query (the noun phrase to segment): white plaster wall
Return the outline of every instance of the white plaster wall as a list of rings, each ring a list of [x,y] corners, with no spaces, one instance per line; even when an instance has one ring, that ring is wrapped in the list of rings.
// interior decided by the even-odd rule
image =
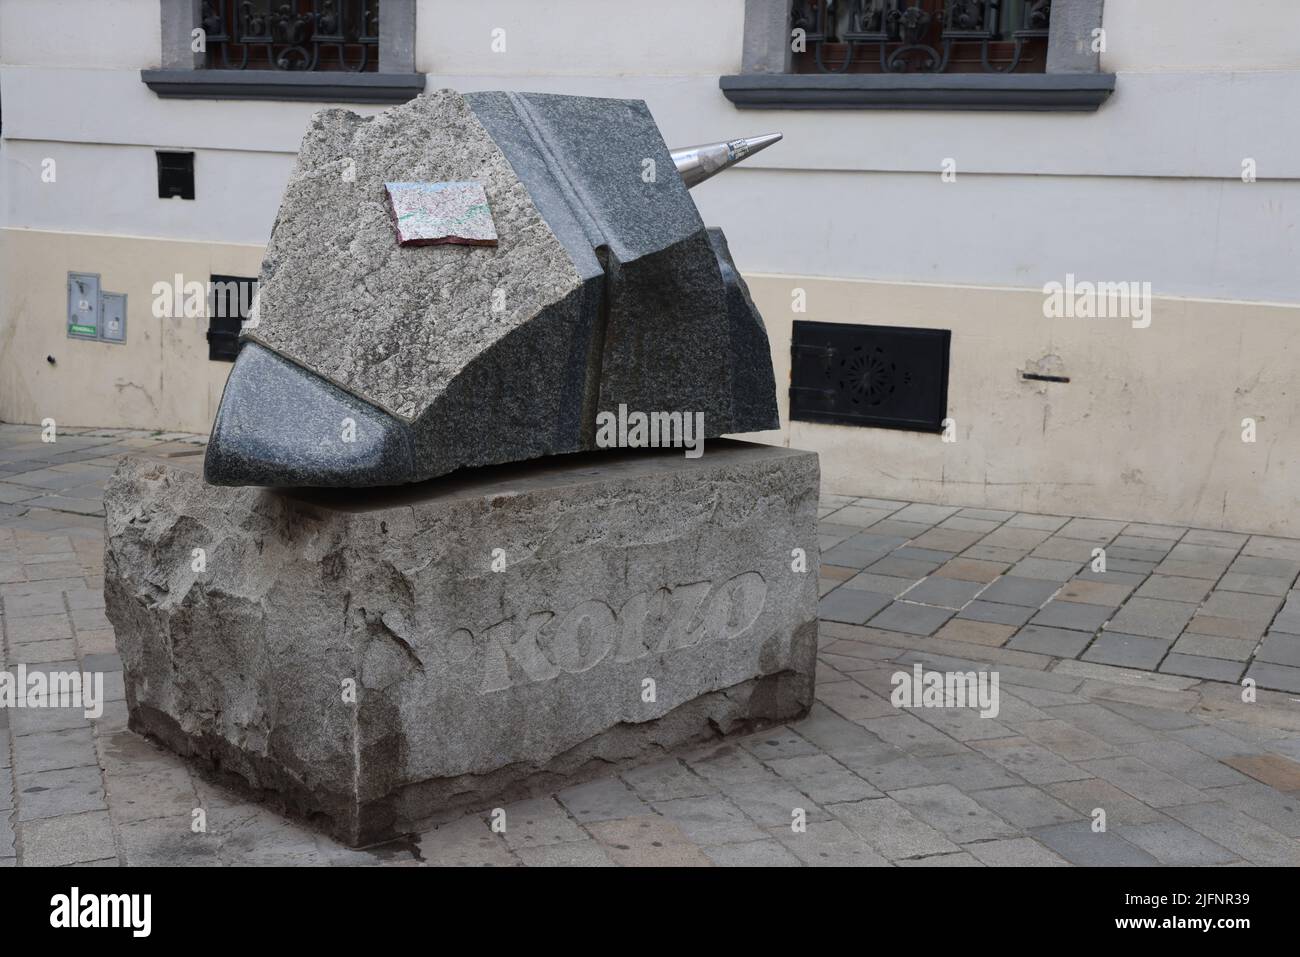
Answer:
[[[161,22],[159,0],[0,0],[0,62],[9,65],[32,65],[102,69],[135,69],[156,67],[160,64]],[[6,91],[6,112],[9,105]]]
[[[1199,71],[1220,72],[1300,69],[1300,2],[1288,0],[1105,0],[1103,23],[1107,36],[1107,49],[1102,58],[1102,69],[1115,72],[1144,71]]]
[[[717,75],[739,72],[744,0],[655,0],[649,3],[626,0],[419,0],[417,11],[417,70],[440,74],[476,73],[515,77],[564,74],[663,75],[694,74]],[[493,42],[496,31],[504,31],[505,51],[494,53]]]

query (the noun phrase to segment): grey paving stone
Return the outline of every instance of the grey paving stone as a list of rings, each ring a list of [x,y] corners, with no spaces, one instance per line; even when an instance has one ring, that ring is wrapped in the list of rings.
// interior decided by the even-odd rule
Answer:
[[[87,726],[67,730],[20,735],[14,738],[15,762],[18,768],[26,773],[98,765],[92,732]]]
[[[1077,565],[1092,560],[1093,549],[1099,547],[1089,542],[1058,536],[1054,536],[1045,540],[1032,550],[1029,557],[1071,562]]]
[[[959,753],[921,758],[920,765],[927,771],[938,776],[938,781],[925,783],[949,783],[963,790],[970,790],[1017,786],[1023,784],[1023,780],[981,753],[967,749]],[[893,788],[881,788],[888,791]]]
[[[1024,837],[993,841],[970,845],[967,851],[987,866],[1002,867],[1060,867],[1069,866],[1068,862],[1032,838]]]
[[[1160,574],[1173,576],[1199,578],[1214,581],[1221,577],[1226,570],[1227,562],[1182,560],[1171,558],[1167,558],[1155,567],[1154,572]]]
[[[1045,708],[1055,718],[1065,721],[1082,730],[1113,745],[1125,746],[1137,742],[1154,740],[1160,735],[1152,729],[1094,703],[1083,705],[1065,705]]]
[[[833,523],[865,528],[882,519],[888,517],[890,510],[882,509],[875,509],[854,505],[848,505],[834,511],[830,519]]]
[[[907,807],[914,815],[939,830],[956,843],[962,843],[1020,836],[1018,830],[950,784],[940,784],[900,790],[891,793],[890,797]]]
[[[1054,599],[1045,604],[1031,620],[1032,624],[1094,633],[1114,613],[1114,609],[1106,606],[1065,601]]]
[[[1128,585],[1135,588],[1143,583],[1149,575],[1149,570],[1145,569],[1139,572],[1133,572],[1118,570],[1114,567],[1120,563],[1114,563],[1108,566],[1108,572],[1093,572],[1089,565],[1080,570],[1076,580],[1114,584]],[[1138,563],[1122,563],[1123,564],[1132,565]]]
[[[17,819],[21,821],[31,821],[90,811],[107,809],[102,775],[98,766],[91,766],[18,775],[15,796],[18,804]]]
[[[505,805],[505,829],[502,833],[507,844],[512,850],[586,839],[586,834],[567,815],[564,809],[553,798],[548,796]]]
[[[22,848],[22,863],[26,866],[58,866],[112,858],[117,854],[108,811],[93,811],[92,812],[56,817],[19,823],[17,829]]]
[[[1244,663],[1218,659],[1170,653],[1159,666],[1159,672],[1168,674],[1183,675],[1216,681],[1235,682],[1240,678],[1244,669]]]
[[[1213,530],[1191,529],[1184,535],[1182,540],[1188,544],[1209,545],[1239,549],[1249,537],[1243,534]]]
[[[1167,814],[1245,860],[1258,865],[1283,866],[1300,866],[1300,845],[1266,825],[1226,805],[1212,802],[1165,809]]]
[[[560,791],[556,796],[574,818],[580,823],[615,819],[650,813],[650,808],[618,778],[602,778]]]
[[[1112,830],[1101,832],[1092,831],[1090,822],[1084,821],[1048,826],[1036,829],[1031,832],[1034,837],[1070,863],[1080,866],[1107,867],[1156,866],[1160,862],[1149,853],[1124,839]]]
[[[1211,757],[1181,742],[1165,736],[1158,740],[1130,745],[1130,754],[1149,765],[1165,772],[1199,790],[1248,784],[1251,779],[1219,760]]]
[[[1006,522],[1007,527],[1055,531],[1065,525],[1070,519],[1064,516],[1043,515],[1023,512],[1016,514]]]
[[[809,866],[859,867],[868,866],[889,866],[889,862],[857,834],[851,831],[839,820],[809,821],[805,831],[795,832],[789,827],[770,829],[770,833],[801,861]]]
[[[1256,653],[1255,658],[1257,662],[1281,665],[1300,669],[1300,637],[1278,632],[1268,634]]]
[[[1285,559],[1246,555],[1237,556],[1229,567],[1228,573],[1266,577],[1294,582],[1300,571],[1300,561],[1293,561]]]
[[[593,840],[586,840],[536,847],[522,848],[517,852],[520,860],[527,866],[534,867],[610,867],[617,866],[599,843]]]
[[[1175,821],[1160,821],[1151,823],[1131,825],[1120,824],[1116,826],[1117,833],[1132,844],[1143,849],[1163,864],[1174,866],[1205,866],[1229,863],[1238,859],[1236,855],[1188,827]]]
[[[1081,660],[1120,667],[1147,670],[1154,670],[1173,644],[1170,640],[1123,634],[1106,630],[1094,640],[1081,657]]]
[[[1213,587],[1213,582],[1202,579],[1157,574],[1153,574],[1143,582],[1134,594],[1138,597],[1196,603],[1201,602]]]
[[[821,619],[858,624],[863,624],[874,615],[891,603],[891,599],[887,596],[864,590],[840,587],[835,589],[820,599],[818,613]]]
[[[1035,579],[1006,575],[991,583],[980,596],[981,601],[1037,608],[1044,604],[1061,586],[1056,583]]]
[[[1249,660],[1256,645],[1256,641],[1195,634],[1186,631],[1173,645],[1172,653],[1182,656],[1197,656],[1242,662]]]
[[[787,726],[776,726],[738,738],[734,741],[759,760],[766,763],[772,760],[820,753],[818,748],[812,743]]]
[[[1300,802],[1294,797],[1255,781],[1244,784],[1207,790],[1208,795],[1292,838],[1300,837]]]
[[[960,554],[959,557],[982,561],[994,562],[1009,566],[1023,559],[1028,552],[1029,548],[1016,548],[1001,546],[988,546],[981,544],[971,547]]]
[[[677,825],[690,841],[698,845],[708,845],[760,841],[768,836],[734,804],[723,796],[707,796],[659,802],[655,805],[656,810]],[[785,810],[785,822],[790,821],[790,810]]]
[[[874,575],[920,579],[929,575],[940,566],[941,562],[935,561],[925,561],[895,557],[891,555],[866,566],[868,571]]]
[[[1079,571],[1080,566],[1079,562],[1034,558],[1025,558],[1013,566],[1007,575],[1016,577],[1060,583],[1067,581]]]
[[[932,634],[955,614],[948,609],[896,600],[869,620],[869,624],[873,628],[924,636]]]
[[[1136,758],[1127,756],[1104,758],[1079,763],[1079,767],[1107,781],[1151,807],[1162,808],[1199,802],[1208,799],[1200,791]]]
[[[890,557],[900,559],[919,562],[944,564],[951,560],[955,553],[951,552],[922,547],[917,547],[913,544],[897,548],[890,552]]]
[[[888,859],[895,860],[945,853],[954,853],[961,850],[938,830],[916,817],[903,805],[887,797],[834,805],[828,808],[848,829],[857,834]]]
[[[991,789],[971,791],[969,796],[1017,828],[1028,829],[1080,819],[1084,815],[1059,801],[1053,796],[1037,787],[1025,785]]]
[[[889,598],[896,598],[916,584],[917,579],[891,576],[876,575],[863,571],[843,583],[846,588],[859,589],[869,592],[884,595]]]
[[[865,728],[884,741],[917,757],[924,757],[955,753],[965,750],[964,745],[910,714],[901,713],[893,716],[869,719],[861,722]]]
[[[1145,523],[1130,523],[1122,530],[1121,537],[1125,536],[1138,537],[1168,542],[1176,541],[1185,535],[1188,531],[1187,527]]]
[[[1063,536],[1095,542],[1106,542],[1121,534],[1128,523],[1121,521],[1081,518],[1073,518],[1060,529],[1059,534]]]
[[[956,513],[957,517],[979,520],[986,520],[1001,523],[1016,516],[1015,511],[983,508],[962,508]]]
[[[1045,627],[1033,623],[1022,628],[1007,642],[1006,647],[1018,650],[1050,655],[1066,658],[1073,658],[1082,652],[1092,639],[1092,633]]]
[[[1107,629],[1125,634],[1170,639],[1176,639],[1195,611],[1196,605],[1189,603],[1135,597],[1122,606],[1108,624]]]
[[[821,554],[821,561],[826,564],[830,564],[859,569],[864,568],[881,559],[883,553],[874,550],[852,547],[845,542],[841,542],[823,550]]]
[[[1256,660],[1246,671],[1246,677],[1254,679],[1261,688],[1297,693],[1300,693],[1300,667],[1293,667]]]
[[[830,756],[822,753],[769,761],[768,766],[785,780],[808,796],[818,805],[856,801],[881,796],[881,792]]]
[[[1069,762],[1045,747],[1025,737],[1018,736],[977,742],[973,742],[971,746],[1012,773],[1032,784],[1042,785],[1064,781],[1083,779],[1094,775]]]
[[[908,868],[927,867],[980,867],[984,866],[965,850],[957,853],[930,855],[922,857],[901,860],[897,862],[895,866]]]
[[[1281,605],[1281,599],[1274,596],[1249,594],[1241,592],[1220,590],[1215,588],[1199,610],[1199,614],[1255,622],[1267,623],[1273,616]]]
[[[1106,781],[1097,777],[1083,780],[1047,785],[1045,789],[1049,793],[1078,812],[1090,822],[1097,810],[1105,811],[1107,827],[1112,828],[1121,823],[1147,823],[1166,819],[1162,812],[1150,807]]]
[[[1230,570],[1215,586],[1219,590],[1240,592],[1281,597],[1285,595],[1292,579],[1270,577],[1261,575],[1237,573]]]
[[[1024,735],[1071,762],[1103,757],[1116,756],[1121,753],[1120,746],[1104,740],[1070,722],[1056,718],[1023,723],[1018,726]]]
[[[937,523],[959,511],[959,507],[914,503],[906,506],[895,513],[892,517],[898,521],[918,522],[930,525]]]
[[[707,846],[703,849],[705,854],[715,865],[723,867],[801,867],[801,861],[776,840],[766,839],[758,841]]]
[[[931,576],[907,592],[907,601],[927,604],[955,610],[959,609],[968,602],[985,587],[982,583],[942,577]]]
[[[957,617],[962,619],[1014,626],[1019,626],[1027,622],[1034,613],[1034,608],[1020,605],[1003,604],[981,600],[972,601],[960,611]]]
[[[941,522],[935,527],[941,530],[975,531],[984,534],[993,530],[1001,524],[1001,520],[986,519],[978,518],[963,514],[966,510]]]
[[[431,867],[471,866],[480,867],[487,866],[510,867],[516,863],[502,837],[492,831],[478,815],[468,815],[422,833],[418,839],[421,856]],[[133,855],[128,854],[128,860],[132,862]]]

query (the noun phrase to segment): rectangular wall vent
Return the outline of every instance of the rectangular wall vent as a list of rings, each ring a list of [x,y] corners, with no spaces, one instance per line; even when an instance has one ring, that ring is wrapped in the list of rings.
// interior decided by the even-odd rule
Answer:
[[[183,152],[156,151],[158,179],[158,198],[168,198],[179,197],[186,200],[193,200],[195,196],[194,169],[194,152]]]
[[[206,335],[209,346],[209,360],[233,362],[237,357],[240,346],[239,336],[243,321],[248,318],[257,289],[258,280],[254,278],[223,275],[211,275],[209,287],[209,328]]]
[[[946,330],[806,321],[793,322],[790,416],[794,420],[941,433],[947,412],[947,388],[951,331]]]

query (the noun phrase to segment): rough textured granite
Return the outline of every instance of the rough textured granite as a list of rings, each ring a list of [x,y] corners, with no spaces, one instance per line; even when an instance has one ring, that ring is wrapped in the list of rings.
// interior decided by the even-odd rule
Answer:
[[[721,245],[705,229],[647,108],[642,102],[535,94],[438,92],[366,119],[335,109],[314,117],[284,199],[263,267],[261,297],[244,335],[375,408],[413,449],[410,470],[389,458],[379,473],[369,463],[321,462],[321,456],[364,452],[348,445],[303,458],[300,444],[279,439],[291,425],[268,416],[218,416],[205,475],[216,485],[355,486],[412,482],[465,467],[509,462],[594,448],[596,415],[623,405],[644,412],[703,412],[706,437],[777,427],[774,385],[763,326],[741,315],[754,309]],[[483,181],[500,240],[496,248],[397,246],[385,206],[384,181]],[[250,407],[260,401],[261,387],[237,365],[222,402]],[[322,421],[332,409],[307,414]],[[642,176],[653,160],[654,177]]]
[[[137,458],[124,459],[106,489],[106,608],[124,665],[131,727],[356,845],[384,839],[454,806],[497,800],[582,777],[611,762],[645,760],[681,743],[800,716],[812,703],[817,629],[817,458],[810,453],[723,440],[693,461],[676,452],[609,451],[484,470],[397,489],[299,492],[209,486],[182,464]],[[807,572],[791,570],[794,547],[808,552]],[[206,570],[193,570],[195,548],[206,550]],[[343,698],[348,681],[356,682],[355,704]],[[646,679],[654,679],[654,701],[645,700]]]
[[[498,340],[574,292],[581,283],[567,255],[545,223],[507,160],[458,94],[425,95],[366,119],[343,109],[320,110],[312,119],[282,201],[262,267],[257,315],[245,325],[245,335],[381,409],[410,422],[431,406],[465,367]],[[498,233],[497,246],[401,247],[396,243],[384,183],[398,181],[443,182],[473,180],[484,184]],[[505,309],[493,311],[493,292],[503,291]]]

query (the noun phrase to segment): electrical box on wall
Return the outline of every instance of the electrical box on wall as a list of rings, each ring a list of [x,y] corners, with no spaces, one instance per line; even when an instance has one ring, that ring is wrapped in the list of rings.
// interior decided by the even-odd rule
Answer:
[[[99,274],[69,271],[67,285],[68,292],[67,333],[68,338],[99,341],[114,344],[123,344],[126,339],[127,309],[127,295],[102,291]]]

